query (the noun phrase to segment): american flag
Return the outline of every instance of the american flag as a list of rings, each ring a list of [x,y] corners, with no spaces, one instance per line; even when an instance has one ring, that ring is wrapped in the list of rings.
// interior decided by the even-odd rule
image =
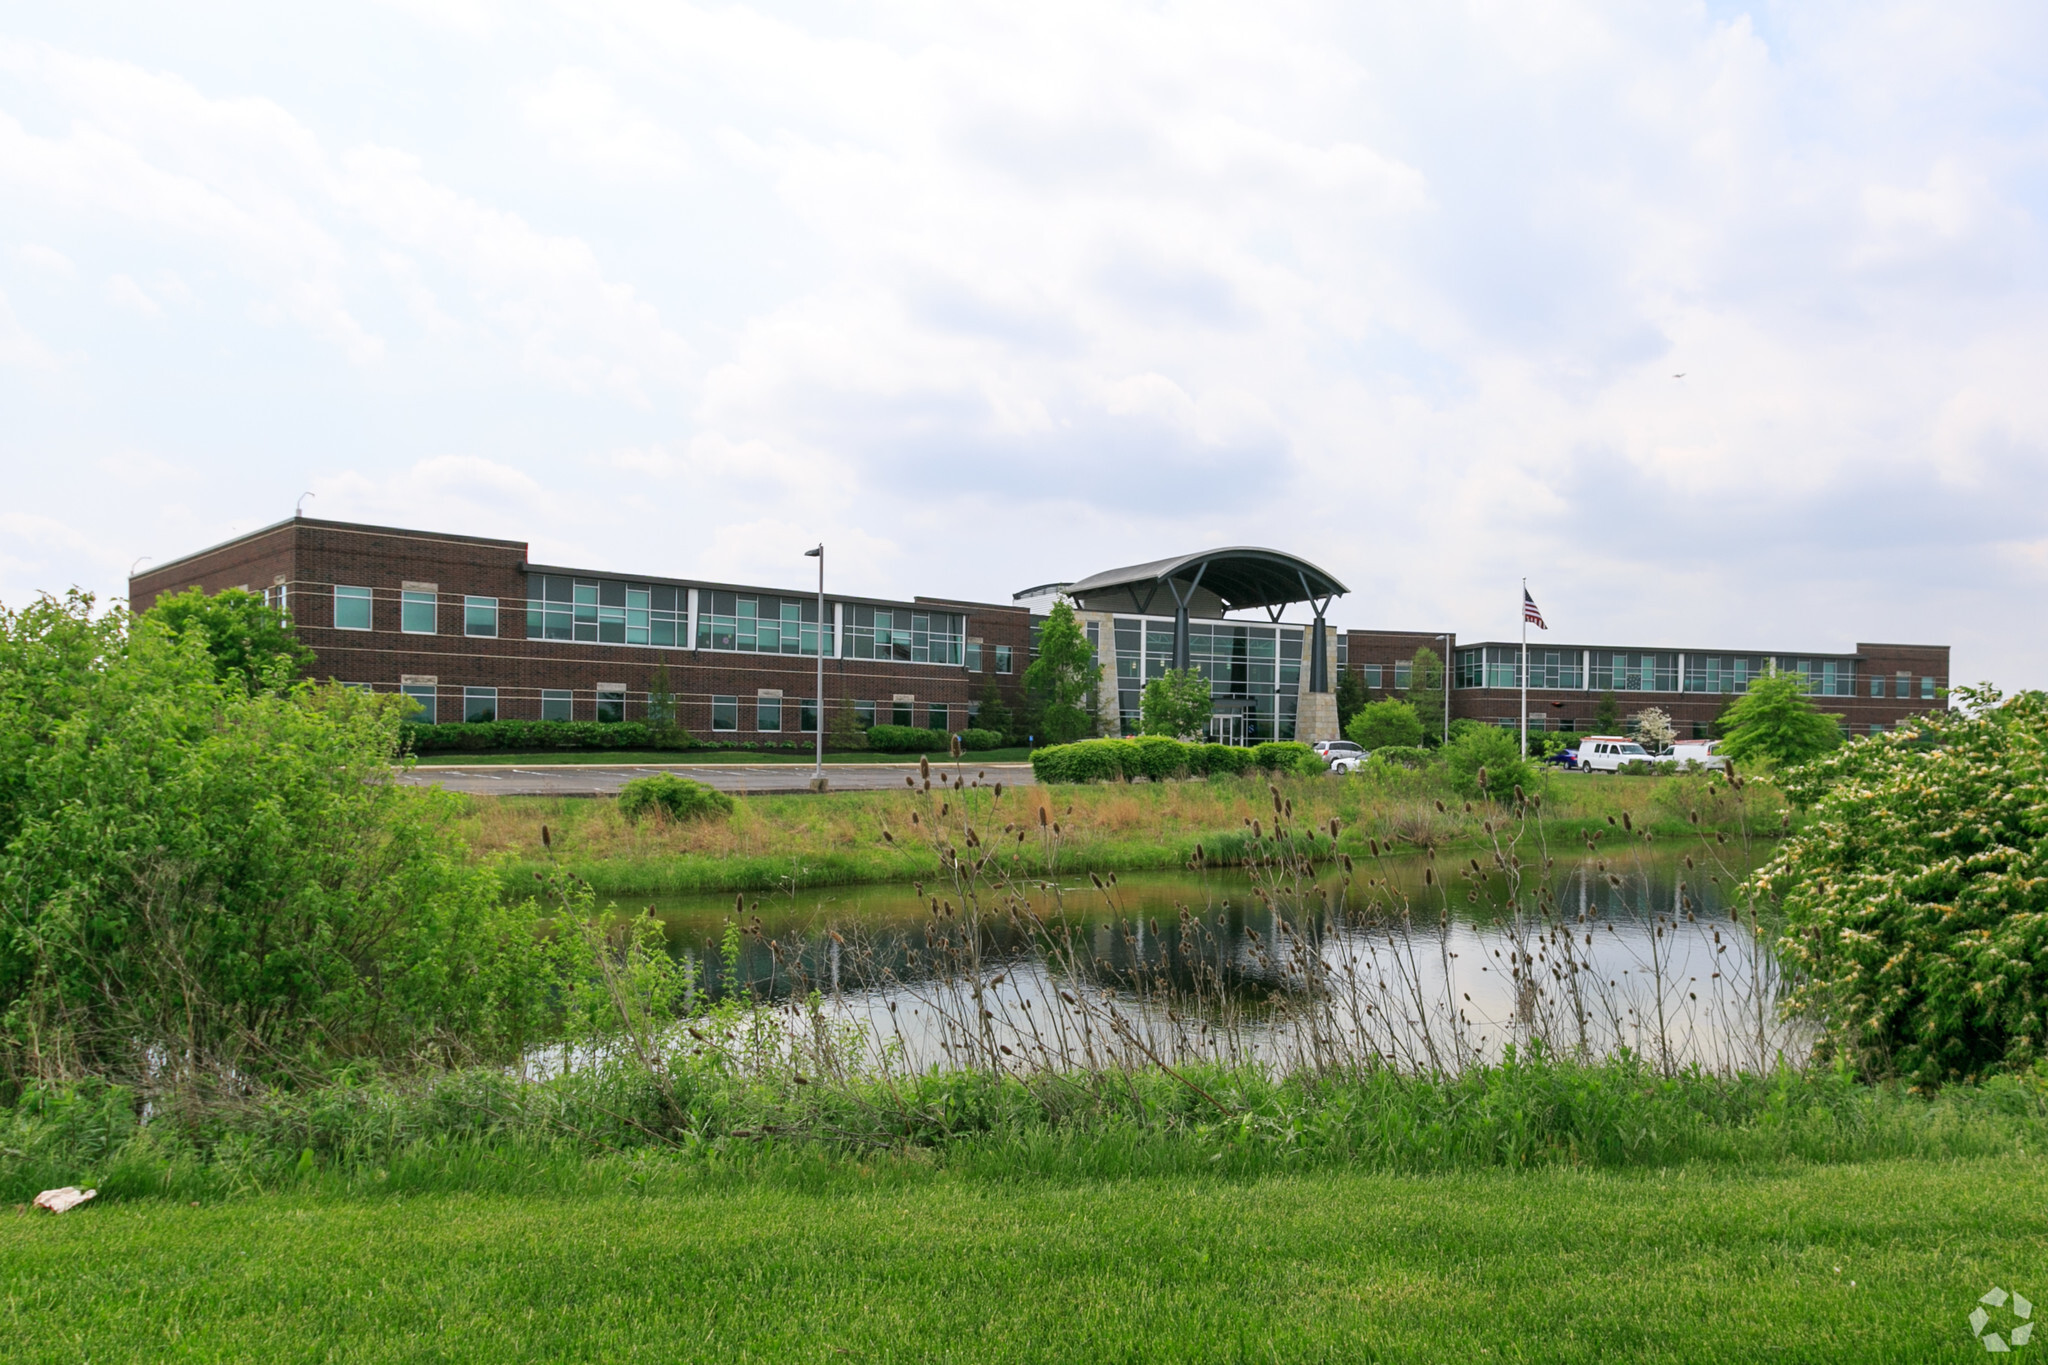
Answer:
[[[1524,592],[1523,621],[1535,624],[1541,629],[1547,630],[1547,626],[1537,605],[1525,587]]]

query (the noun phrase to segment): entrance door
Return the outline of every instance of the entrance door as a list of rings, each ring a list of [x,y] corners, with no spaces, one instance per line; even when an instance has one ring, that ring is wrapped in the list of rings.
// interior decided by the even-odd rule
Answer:
[[[1209,737],[1211,742],[1241,747],[1244,743],[1244,716],[1238,712],[1212,714],[1209,726]]]

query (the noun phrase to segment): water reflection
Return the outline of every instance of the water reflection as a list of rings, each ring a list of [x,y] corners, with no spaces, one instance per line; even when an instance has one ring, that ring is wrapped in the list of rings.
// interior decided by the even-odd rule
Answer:
[[[694,959],[707,990],[792,1003],[816,997],[820,1017],[860,1025],[876,1060],[918,1068],[972,1062],[1004,1067],[1204,1060],[1326,1069],[1372,1061],[1450,1070],[1530,1039],[1590,1057],[1629,1047],[1662,1068],[1751,1069],[1806,1055],[1805,1032],[1778,1020],[1779,975],[1767,939],[1729,893],[1741,870],[1670,855],[1612,860],[1588,857],[1512,872],[1469,860],[1406,858],[1296,880],[1216,872],[1036,882],[962,903],[941,887],[861,887],[747,899],[737,915],[745,930],[731,977],[719,951],[736,902],[724,897],[654,901],[674,953]]]

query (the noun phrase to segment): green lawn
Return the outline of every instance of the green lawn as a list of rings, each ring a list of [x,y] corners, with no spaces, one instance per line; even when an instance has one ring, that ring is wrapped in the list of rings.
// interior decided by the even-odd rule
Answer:
[[[149,1201],[91,1206],[70,1215],[0,1215],[0,1358],[16,1361],[1441,1361],[1928,1361],[1982,1357],[1965,1318],[1994,1283],[2048,1303],[2048,1173],[2037,1159],[1603,1174],[1475,1173],[1412,1177],[1335,1172],[1259,1180],[1001,1181],[882,1165],[870,1172],[654,1184],[663,1193],[258,1197],[205,1208]]]
[[[537,753],[482,752],[474,753],[433,753],[417,758],[419,766],[458,766],[513,765],[525,767],[568,764],[629,765],[683,765],[741,763],[814,765],[815,757],[812,753],[756,752],[739,750],[589,751],[562,750]],[[919,755],[865,751],[825,754],[824,760],[827,765],[846,764],[903,763],[915,766]],[[1008,763],[1029,762],[1031,750],[1022,747],[967,753],[961,761],[967,763]],[[934,764],[954,762],[947,754],[928,755]]]

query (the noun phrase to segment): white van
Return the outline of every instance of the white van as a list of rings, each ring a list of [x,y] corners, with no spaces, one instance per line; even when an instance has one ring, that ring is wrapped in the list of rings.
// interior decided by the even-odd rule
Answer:
[[[1652,757],[1639,743],[1625,737],[1613,736],[1591,736],[1577,744],[1578,768],[1583,771],[1615,773],[1623,764],[1634,761],[1652,762]]]
[[[1707,740],[1687,740],[1675,742],[1668,753],[1659,756],[1654,760],[1660,765],[1671,765],[1683,770],[1690,764],[1697,764],[1700,768],[1726,771],[1730,765],[1728,759],[1718,753],[1719,741]]]

